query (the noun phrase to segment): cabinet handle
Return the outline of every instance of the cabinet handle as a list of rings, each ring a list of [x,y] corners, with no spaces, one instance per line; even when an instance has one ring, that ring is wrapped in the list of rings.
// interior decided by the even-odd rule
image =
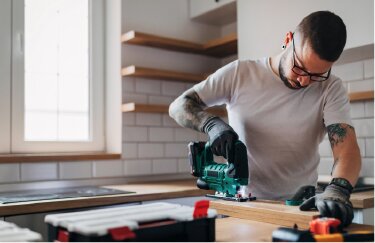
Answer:
[[[216,4],[217,3],[221,0],[215,0]]]

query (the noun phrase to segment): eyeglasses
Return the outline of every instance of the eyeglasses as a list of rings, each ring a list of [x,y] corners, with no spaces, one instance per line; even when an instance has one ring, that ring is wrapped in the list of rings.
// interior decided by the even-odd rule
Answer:
[[[301,67],[297,65],[295,60],[296,58],[295,46],[294,41],[294,32],[293,34],[292,42],[293,46],[293,66],[292,71],[296,74],[300,76],[309,76],[311,81],[320,82],[326,81],[329,77],[331,72],[331,67],[328,71],[326,75],[314,74],[309,72],[305,70]]]

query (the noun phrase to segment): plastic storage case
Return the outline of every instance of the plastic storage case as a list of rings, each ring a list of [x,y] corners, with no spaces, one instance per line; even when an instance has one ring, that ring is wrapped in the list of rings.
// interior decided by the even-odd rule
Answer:
[[[215,226],[216,210],[212,209],[208,209],[209,201],[204,200],[196,203],[195,207],[183,206],[178,204],[164,203],[155,203],[140,205],[119,207],[91,210],[71,213],[53,214],[45,216],[45,221],[48,225],[48,241],[74,242],[83,241],[89,242],[94,241],[154,241],[215,241]]]
[[[0,242],[30,242],[41,241],[42,239],[41,235],[26,228],[20,228],[16,225],[15,224],[3,221],[0,221]]]

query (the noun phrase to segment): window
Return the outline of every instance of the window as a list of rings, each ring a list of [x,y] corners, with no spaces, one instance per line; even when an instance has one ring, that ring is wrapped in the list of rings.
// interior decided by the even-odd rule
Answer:
[[[103,44],[103,2],[88,0],[13,0],[12,5],[13,12],[12,25],[12,124],[12,152],[56,152],[79,151],[104,151],[103,92]]]

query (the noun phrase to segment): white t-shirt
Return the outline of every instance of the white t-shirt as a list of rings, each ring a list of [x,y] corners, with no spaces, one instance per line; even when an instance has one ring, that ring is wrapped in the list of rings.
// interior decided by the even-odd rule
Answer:
[[[282,80],[271,70],[268,57],[257,61],[248,60],[242,61],[235,61],[219,69],[205,80],[193,87],[204,103],[209,106],[226,104],[229,123],[238,134],[240,140],[244,142],[247,147],[247,151],[249,167],[249,189],[254,197],[270,199],[289,199],[303,185],[316,185],[318,176],[317,169],[320,159],[318,148],[326,133],[326,127],[332,124],[343,123],[351,125],[349,99],[341,80],[333,75],[327,80],[323,82],[316,82],[303,89],[294,90],[286,87]]]

